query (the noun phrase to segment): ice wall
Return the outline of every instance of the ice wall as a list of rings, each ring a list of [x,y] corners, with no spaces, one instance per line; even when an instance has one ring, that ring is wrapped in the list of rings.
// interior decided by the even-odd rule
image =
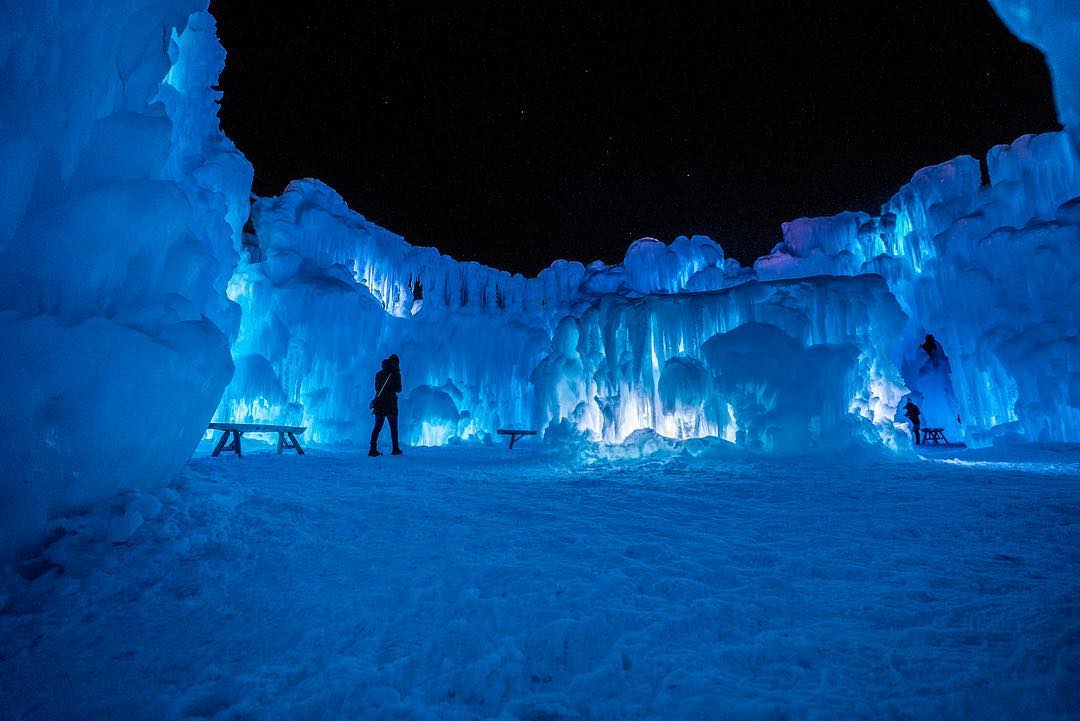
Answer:
[[[190,456],[233,370],[228,347],[239,323],[238,308],[225,297],[247,208],[252,169],[217,128],[215,83],[224,59],[205,0],[93,0],[75,3],[4,2],[0,46],[0,254],[0,486],[0,556],[41,531],[49,514],[129,489],[149,487],[169,479]]]
[[[647,296],[636,300],[609,294],[578,318],[566,318],[559,324],[550,353],[532,374],[538,393],[537,417],[542,425],[567,421],[597,441],[617,444],[639,429],[648,428],[673,439],[713,436],[769,450],[793,451],[851,442],[854,434],[878,443],[896,444],[893,420],[897,403],[906,391],[895,362],[896,340],[907,320],[880,276],[854,278],[818,277],[794,281],[750,282],[719,291]]]
[[[1069,131],[1075,140],[1080,141],[1080,5],[1073,0],[990,0],[990,4],[1015,35],[1043,52],[1051,75],[1055,101],[1060,121]]]
[[[911,321],[906,331],[906,360],[914,361],[925,333],[934,333],[949,355],[963,433],[970,442],[986,442],[994,429],[1022,432],[1028,440],[1075,440],[1080,438],[1077,409],[1080,362],[1077,310],[1080,306],[1080,233],[1073,199],[1080,195],[1080,159],[1067,133],[1022,136],[1011,145],[994,147],[987,156],[990,184],[983,186],[978,161],[966,155],[920,171],[883,208],[879,217],[851,214],[797,221],[784,225],[784,240],[772,254],[755,262],[755,273],[762,278],[788,278],[824,272],[839,274],[876,273],[883,275]],[[943,425],[951,421],[940,414],[927,420],[929,425]]]
[[[233,279],[231,294],[246,309],[236,353],[239,370],[217,414],[223,419],[303,422],[317,442],[364,442],[369,426],[370,376],[390,351],[401,355],[406,386],[402,424],[407,442],[433,444],[490,434],[499,426],[564,424],[608,443],[645,427],[675,438],[719,435],[775,449],[798,447],[845,435],[836,430],[857,415],[877,426],[868,434],[890,443],[896,392],[909,385],[924,408],[926,425],[945,426],[951,439],[986,444],[995,433],[1020,432],[1029,440],[1072,440],[1078,438],[1077,398],[1077,229],[1074,199],[1080,192],[1080,163],[1066,133],[1049,133],[993,148],[986,158],[991,182],[984,187],[978,161],[966,156],[919,171],[874,217],[860,212],[784,223],[782,244],[750,268],[741,268],[707,237],[680,238],[669,244],[646,238],[631,245],[622,264],[558,262],[533,280],[453,259],[430,248],[416,248],[350,210],[336,193],[316,181],[296,181],[281,197],[259,199],[254,208],[253,254]],[[823,291],[827,281],[804,282],[814,276],[855,276],[874,293],[858,331],[812,337],[765,312],[776,303],[815,327],[846,316],[855,296]],[[754,404],[723,385],[740,374],[707,361],[706,342],[748,323],[768,326],[715,339],[711,347],[748,346],[723,356],[759,374]],[[949,358],[948,371],[923,379],[921,344],[927,332],[935,334]],[[745,286],[767,280],[771,300],[726,317],[717,309],[735,298],[757,298]],[[897,316],[879,294],[886,287],[906,316]],[[771,358],[800,357],[799,373]],[[830,368],[827,389],[808,368]]]
[[[633,242],[621,264],[559,262],[531,280],[417,248],[350,211],[333,191],[312,180],[294,184],[281,198],[260,199],[255,207],[258,261],[244,264],[232,283],[232,294],[247,310],[236,351],[239,372],[217,413],[222,417],[250,420],[285,418],[311,425],[316,441],[364,441],[370,378],[381,357],[394,350],[402,356],[406,382],[405,435],[410,442],[436,443],[489,433],[500,425],[568,426],[610,443],[645,427],[678,438],[713,434],[779,449],[837,436],[834,425],[864,417],[878,437],[888,439],[896,393],[907,385],[924,407],[926,425],[945,425],[952,439],[984,444],[1000,433],[1018,433],[1028,440],[1080,440],[1078,345],[1078,210],[1080,175],[1075,132],[1080,123],[1080,9],[1059,0],[994,0],[994,5],[1016,34],[1043,49],[1051,69],[1063,132],[1024,137],[987,153],[988,185],[976,159],[964,156],[918,171],[875,216],[857,211],[784,223],[782,243],[750,268],[738,267],[712,240],[697,236],[665,244],[649,238]],[[873,298],[857,331],[807,338],[799,322],[816,326],[847,315],[853,298],[871,289]],[[920,344],[927,333],[935,334],[950,362],[928,372]],[[866,275],[880,276],[907,318],[903,324],[881,296],[881,282]],[[803,281],[816,276],[859,276],[856,286],[825,280]],[[831,370],[827,388],[812,371],[815,364]],[[772,318],[782,307],[805,321]]]
[[[372,379],[381,359],[393,352],[401,357],[405,391],[403,437],[407,443],[441,444],[453,437],[469,437],[503,424],[528,423],[531,394],[527,375],[548,344],[548,318],[567,302],[586,271],[580,263],[560,262],[531,281],[473,263],[460,263],[431,248],[415,247],[350,210],[335,192],[315,180],[294,181],[282,196],[257,200],[252,215],[258,253],[245,258],[232,282],[229,293],[245,308],[239,338],[234,348],[238,369],[218,411],[218,417],[245,420],[284,420],[308,425],[311,440],[324,443],[364,443],[371,427]]]
[[[897,369],[897,344],[907,320],[879,276],[752,283],[752,272],[725,258],[719,246],[705,237],[680,238],[668,245],[649,238],[633,243],[619,266],[559,262],[532,279],[458,261],[429,248],[416,248],[350,210],[336,193],[317,180],[294,181],[282,196],[255,201],[247,253],[230,285],[230,294],[244,309],[235,352],[237,371],[218,410],[219,419],[299,423],[309,426],[309,439],[322,443],[366,443],[371,424],[372,375],[390,352],[400,355],[404,380],[401,426],[405,442],[431,445],[490,435],[499,427],[569,425],[597,441],[619,442],[635,430],[650,428],[675,439],[715,435],[770,449],[802,449],[813,444],[850,442],[851,434],[894,445],[893,415],[904,388]]]
[[[503,426],[533,426],[534,390],[528,379],[539,361],[548,353],[552,331],[562,316],[580,314],[604,294],[637,297],[650,293],[676,293],[695,283],[716,282],[718,288],[740,277],[740,270],[708,237],[680,238],[669,245],[646,238],[632,244],[620,266],[559,261],[530,280],[472,262],[460,262],[431,248],[415,247],[352,211],[334,191],[316,180],[294,181],[280,197],[258,199],[252,209],[252,249],[239,266],[229,294],[245,309],[235,353],[238,370],[218,410],[218,417],[249,421],[283,421],[307,424],[312,441],[327,443],[364,443],[370,431],[372,379],[381,359],[393,351],[401,357],[404,384],[402,435],[407,443],[438,445],[452,439],[484,436]]]

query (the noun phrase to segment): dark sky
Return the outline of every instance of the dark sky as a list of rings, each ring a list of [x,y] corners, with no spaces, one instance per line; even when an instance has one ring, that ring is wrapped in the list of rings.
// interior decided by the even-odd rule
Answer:
[[[779,241],[779,223],[799,216],[876,209],[916,170],[966,152],[982,158],[988,148],[1026,133],[1057,129],[1047,73],[1039,53],[1012,37],[984,0],[916,2],[745,2],[732,9],[719,2],[345,2],[319,0],[274,7],[252,0],[215,0],[212,5],[229,58],[223,79],[222,127],[255,165],[255,193],[278,195],[291,178],[315,176],[336,189],[356,211],[419,245],[434,245],[450,255],[532,275],[556,258],[620,260],[629,241],[647,235],[667,241],[680,234],[708,233],[744,264]]]

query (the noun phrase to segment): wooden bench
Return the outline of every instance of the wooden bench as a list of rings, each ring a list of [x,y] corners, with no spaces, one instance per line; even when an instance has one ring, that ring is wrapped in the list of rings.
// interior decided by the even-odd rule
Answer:
[[[922,444],[945,445],[950,445],[949,442],[945,436],[943,428],[921,428],[922,436]]]
[[[537,431],[533,430],[515,429],[497,429],[497,435],[508,435],[510,438],[508,449],[513,449],[516,441],[525,436],[533,436],[537,435]]]
[[[296,451],[298,455],[305,455],[295,435],[304,433],[306,427],[260,424],[234,423],[210,423],[207,427],[211,430],[219,430],[223,432],[211,456],[216,457],[223,451],[233,451],[238,457],[242,457],[241,446],[241,438],[244,433],[252,433],[261,432],[278,434],[277,454],[282,454],[284,449],[291,449]]]

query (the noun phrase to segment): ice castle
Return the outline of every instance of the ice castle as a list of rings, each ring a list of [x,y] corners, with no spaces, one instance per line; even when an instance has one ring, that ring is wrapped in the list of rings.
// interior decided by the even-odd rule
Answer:
[[[316,444],[363,443],[370,429],[370,374],[390,351],[402,356],[404,382],[402,430],[406,443],[428,445],[487,440],[499,426],[528,427],[613,445],[645,430],[674,439],[714,437],[769,453],[866,444],[906,452],[911,443],[897,408],[916,397],[930,421],[972,446],[1005,440],[1080,441],[1080,6],[1052,0],[993,0],[1012,32],[1046,54],[1063,132],[1027,136],[988,150],[986,183],[978,159],[964,155],[918,171],[874,216],[851,212],[784,223],[782,243],[746,268],[706,236],[636,240],[618,265],[560,260],[532,279],[449,257],[370,223],[318,179],[296,180],[279,197],[250,198],[252,167],[219,129],[217,79],[226,59],[205,0],[87,0],[75,3],[5,1],[0,57],[5,94],[0,123],[0,316],[1,436],[0,550],[39,532],[46,515],[127,489],[159,486],[187,461],[211,419],[304,424]],[[928,334],[940,345],[936,357],[921,346]]]

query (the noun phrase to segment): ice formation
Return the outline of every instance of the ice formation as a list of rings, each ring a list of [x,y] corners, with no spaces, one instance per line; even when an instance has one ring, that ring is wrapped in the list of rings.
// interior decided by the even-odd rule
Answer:
[[[924,407],[926,425],[944,426],[950,438],[984,445],[1003,433],[1038,441],[1074,440],[1080,435],[1077,312],[1080,271],[1076,254],[1080,187],[1077,152],[1066,132],[1022,137],[988,152],[989,184],[984,186],[978,160],[966,156],[920,171],[873,217],[861,212],[799,219],[783,225],[783,242],[751,268],[741,268],[707,237],[680,238],[669,245],[647,238],[632,244],[622,265],[557,263],[532,280],[416,248],[351,211],[335,193],[315,180],[294,182],[281,197],[255,201],[251,249],[233,281],[231,294],[244,308],[235,376],[218,415],[239,420],[287,419],[311,425],[317,442],[362,442],[369,422],[365,401],[372,371],[389,351],[401,354],[407,391],[404,436],[410,443],[431,444],[491,435],[498,426],[571,426],[594,440],[616,444],[643,427],[674,438],[718,436],[768,449],[803,448],[853,436],[896,446],[895,408],[908,391]],[[933,333],[949,361],[928,375],[920,343]],[[709,343],[728,350],[709,360]],[[731,333],[749,322],[770,327]]]
[[[954,439],[984,445],[1005,434],[1033,441],[1080,441],[1080,366],[1077,358],[1080,297],[1080,84],[1075,31],[1080,15],[1072,3],[994,0],[1013,30],[1046,52],[1064,131],[1022,138],[988,152],[986,185],[978,161],[966,155],[917,172],[877,214],[857,213],[791,221],[774,252],[743,268],[707,237],[636,241],[619,265],[560,261],[529,279],[414,246],[349,209],[334,191],[316,180],[297,180],[279,197],[253,199],[248,223],[251,168],[218,128],[214,84],[225,58],[204,0],[100,0],[75,4],[6,3],[0,55],[5,96],[0,124],[0,254],[0,312],[3,425],[0,552],[33,535],[48,513],[167,479],[187,459],[210,418],[304,423],[313,443],[363,443],[370,429],[371,378],[382,356],[400,354],[404,380],[402,435],[407,443],[431,445],[489,437],[499,427],[528,426],[612,444],[653,433],[680,440],[714,435],[737,444],[778,451],[857,442],[905,447],[907,435],[894,410],[909,395],[923,403],[927,425],[946,425]],[[933,333],[947,362],[934,362],[919,345]]]
[[[794,281],[748,282],[726,290],[649,296],[635,300],[609,294],[578,318],[566,318],[559,325],[550,354],[532,376],[540,399],[536,418],[540,427],[568,420],[595,439],[615,444],[644,427],[676,439],[717,436],[770,449],[801,450],[851,437],[850,428],[839,432],[838,426],[864,418],[872,435],[893,444],[891,421],[904,387],[892,361],[895,340],[906,320],[882,279],[874,275],[855,278],[818,277]]]
[[[1050,72],[1059,119],[1076,141],[1080,139],[1080,10],[1074,0],[989,0],[997,13],[1016,36],[1042,51]]]
[[[985,442],[989,435],[1015,431],[1034,441],[1076,440],[1080,435],[1080,338],[1080,259],[1075,252],[1080,242],[1080,169],[1076,147],[1065,132],[1022,137],[1009,146],[994,147],[987,156],[990,184],[982,185],[978,161],[966,155],[918,172],[883,208],[879,217],[845,215],[786,223],[784,240],[772,254],[755,262],[759,278],[792,277],[829,270],[838,273],[877,273],[884,277],[909,318],[906,361],[921,358],[918,348],[924,333],[933,333],[948,355],[962,429],[970,442]],[[951,417],[931,417],[932,425],[949,424]]]
[[[204,1],[111,0],[73,3],[4,3],[5,28],[0,35],[0,84],[5,90],[0,112],[0,258],[0,440],[0,555],[39,532],[48,514],[132,488],[156,486],[172,477],[189,458],[233,371],[228,348],[238,326],[240,309],[225,296],[247,212],[252,168],[218,129],[214,85],[225,58]]]
[[[599,442],[618,443],[644,428],[676,439],[711,436],[770,449],[796,449],[858,438],[902,447],[896,408],[908,395],[924,408],[924,425],[943,426],[951,439],[981,446],[1004,434],[1038,442],[1080,439],[1080,368],[1077,357],[1080,298],[1080,173],[1076,139],[1080,110],[1074,7],[1049,1],[994,4],[1017,34],[1045,50],[1065,131],[1025,137],[988,151],[989,183],[984,185],[979,161],[966,155],[920,171],[873,217],[860,211],[784,223],[782,243],[750,268],[739,267],[708,237],[679,238],[669,245],[650,238],[634,242],[621,265],[557,263],[531,280],[414,247],[349,210],[334,192],[314,180],[294,182],[281,197],[256,200],[251,254],[242,261],[229,293],[245,308],[236,355],[239,370],[217,415],[240,420],[287,419],[308,424],[319,442],[361,442],[369,422],[364,397],[377,360],[393,350],[402,356],[407,389],[403,434],[411,443],[432,444],[489,435],[501,425],[571,429]],[[920,344],[934,334],[945,362],[932,363]]]
[[[799,438],[779,445],[811,445],[852,413],[882,427],[877,435],[892,441],[892,416],[902,391],[892,340],[904,327],[903,317],[880,278],[798,280],[746,285],[753,275],[725,258],[720,247],[707,237],[681,238],[669,245],[648,238],[633,243],[620,266],[559,262],[532,279],[456,261],[429,248],[416,248],[348,209],[338,195],[317,180],[295,181],[281,197],[256,200],[248,254],[230,285],[230,294],[244,309],[235,353],[238,370],[218,412],[221,417],[250,422],[277,421],[309,425],[314,442],[362,442],[368,431],[371,369],[391,351],[402,357],[406,387],[403,437],[412,444],[439,445],[452,439],[490,436],[499,426],[543,427],[568,421],[595,441],[620,442],[636,429],[649,428],[680,438],[727,434],[769,448],[781,434]],[[830,380],[831,393],[811,383],[800,396],[791,377],[806,378],[806,371],[779,363],[770,378],[754,378],[756,402],[728,400],[713,393],[713,377],[741,373],[743,364],[762,368],[761,357],[774,349],[752,347],[761,336],[747,336],[745,353],[704,367],[703,345],[713,337],[749,322],[772,323],[809,362],[823,362],[830,351],[849,360]],[[802,407],[799,429],[779,430],[777,403]],[[695,361],[705,374],[699,387],[673,381],[679,365]],[[667,385],[667,403],[661,403],[661,385]]]

